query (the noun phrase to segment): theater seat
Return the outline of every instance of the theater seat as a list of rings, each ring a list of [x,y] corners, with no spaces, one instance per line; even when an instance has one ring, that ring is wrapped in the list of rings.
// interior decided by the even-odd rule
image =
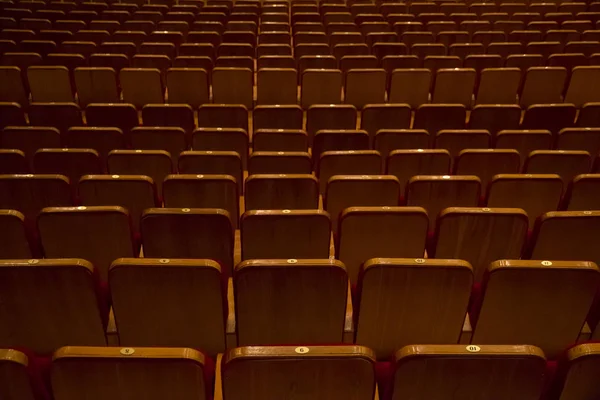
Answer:
[[[460,398],[468,398],[474,400],[499,400],[503,399],[528,400],[538,400],[542,392],[546,362],[544,354],[540,348],[528,345],[411,345],[398,350],[395,355],[395,370],[393,384],[392,400],[410,399],[419,400],[435,399],[440,400],[448,400]]]
[[[78,207],[49,207],[42,210],[37,219],[39,233],[42,246],[46,257],[56,258],[75,257],[83,258],[91,262],[103,281],[106,281],[108,269],[113,260],[120,257],[133,257],[137,255],[134,247],[128,211],[121,207],[115,206],[82,206]]]
[[[482,301],[480,307],[476,304],[471,312],[473,329],[472,344],[513,344],[530,343],[543,349],[548,358],[555,359],[568,346],[576,342],[600,284],[600,272],[595,263],[586,261],[556,261],[498,260],[489,265],[483,285]]]
[[[72,400],[85,398],[92,400],[97,400],[122,397],[155,400],[170,398],[185,400],[207,400],[211,391],[210,359],[206,358],[200,351],[188,348],[157,348],[79,347],[75,345],[59,349],[53,356],[51,382],[55,400]]]
[[[398,348],[416,342],[439,344],[451,344],[458,343],[467,310],[473,279],[473,269],[467,261],[455,260],[392,258],[374,258],[365,262],[361,270],[358,296],[360,300],[356,330],[356,343],[374,349],[378,359],[388,360]]]
[[[227,276],[231,275],[233,264],[233,252],[234,240],[233,223],[228,212],[222,209],[200,208],[150,208],[143,212],[140,225],[144,257],[161,258],[196,258],[209,259],[217,261]]]
[[[559,369],[561,372],[557,380],[554,394],[558,400],[581,400],[598,398],[600,395],[600,388],[597,384],[597,380],[599,364],[600,345],[596,343],[587,343],[575,346],[569,349],[561,363]]]
[[[280,399],[290,395],[299,400],[349,399],[364,400],[373,400],[377,392],[374,365],[375,361],[373,352],[364,346],[258,346],[256,347],[241,347],[230,350],[223,359],[222,378],[222,394],[220,386],[216,388],[215,400],[239,400]]]
[[[32,252],[28,241],[27,232],[25,225],[25,216],[17,210],[3,209],[0,212],[0,220],[3,228],[0,232],[0,259],[26,259],[32,257]]]
[[[353,320],[347,308],[348,299],[348,276],[344,265],[340,261],[325,259],[291,259],[285,260],[277,259],[265,260],[255,259],[242,262],[236,266],[233,280],[236,311],[236,324],[238,345],[329,344],[342,342],[346,323]]]
[[[121,258],[114,261],[109,269],[109,285],[120,345],[125,346],[161,346],[176,347],[185,346],[197,349],[203,349],[209,355],[214,357],[225,350],[225,327],[227,315],[226,289],[223,284],[224,276],[218,263],[212,260],[188,259]]]
[[[96,279],[94,268],[91,263],[82,259],[64,258],[62,259],[4,260],[0,261],[0,300],[3,305],[0,315],[1,328],[0,333],[0,347],[6,348],[15,347],[25,348],[38,355],[48,356],[57,349],[68,344],[77,345],[106,346],[103,321],[106,317],[99,307],[99,298],[96,292]]]
[[[23,353],[19,351],[11,349],[0,349],[0,394],[1,398],[9,400],[35,400],[34,394],[28,373],[28,369],[29,361],[27,356]]]

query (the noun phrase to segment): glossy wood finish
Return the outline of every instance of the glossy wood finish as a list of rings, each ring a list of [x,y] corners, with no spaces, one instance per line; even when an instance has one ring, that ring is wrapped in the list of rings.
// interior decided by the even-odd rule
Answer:
[[[114,347],[83,347],[69,346],[58,350],[53,356],[51,381],[55,400],[72,400],[84,398],[95,400],[123,397],[156,400],[167,398],[175,398],[183,400],[205,400],[207,396],[207,388],[210,384],[205,381],[204,372],[206,359],[199,351],[188,348],[131,348],[130,354],[122,355],[122,348]]]
[[[600,394],[600,389],[597,384],[597,377],[600,372],[600,346],[594,343],[576,345],[567,351],[565,363],[566,371],[560,386],[561,391],[559,400],[576,400],[597,398]]]
[[[419,175],[413,177],[409,180],[406,192],[406,204],[409,206],[416,206],[423,207],[428,213],[430,224],[430,230],[434,229],[436,220],[440,212],[448,207],[474,207],[478,204],[481,188],[481,182],[479,178],[475,176],[453,176],[445,175],[439,176]]]
[[[528,255],[530,259],[545,260],[571,260],[600,262],[600,249],[595,245],[600,239],[600,211],[561,211],[559,212],[549,212],[541,216],[536,224],[531,241],[531,247]]]
[[[600,272],[595,263],[584,261],[538,261],[500,260],[492,263],[489,268],[482,302],[474,328],[472,343],[483,344],[508,344],[531,343],[542,348],[549,358],[557,358],[568,345],[576,342],[600,283]]]
[[[0,260],[0,299],[3,305],[0,311],[0,347],[6,348],[15,347],[25,347],[38,354],[48,355],[60,347],[69,344],[78,345],[105,346],[106,342],[101,314],[98,305],[94,275],[94,267],[87,261],[80,259],[68,259],[15,260]]]
[[[589,173],[592,165],[592,159],[589,153],[585,151],[575,151],[551,150],[543,151],[532,151],[525,163],[524,172],[531,174],[559,174],[566,184],[572,180],[576,175]]]
[[[237,190],[237,184],[234,178],[228,175],[203,175],[177,174],[175,175],[168,175],[165,179],[163,185],[163,195],[164,207],[173,208],[204,208],[223,209],[228,212],[235,229],[238,227],[239,213],[239,196]]]
[[[458,175],[477,175],[481,180],[481,185],[484,190],[495,175],[517,173],[520,171],[520,154],[515,150],[489,149],[471,150],[467,149],[460,152],[455,162],[454,172]]]
[[[263,347],[255,346],[232,349],[225,355],[223,367],[223,391],[225,400],[273,400],[291,397],[300,400],[370,400],[374,398],[376,387],[374,368],[374,354],[370,349],[360,346],[308,346],[306,353],[299,353],[296,346],[272,347]]]
[[[150,177],[156,185],[157,193],[162,193],[162,184],[165,177],[172,172],[172,160],[170,155],[167,151],[161,150],[114,150],[109,153],[107,161],[109,174],[128,175],[145,175]]]
[[[27,236],[27,230],[25,224],[25,216],[17,210],[3,209],[0,212],[0,218],[2,229],[0,229],[0,259],[23,259],[30,258],[32,254]]]
[[[234,177],[237,183],[238,189],[238,193],[243,193],[243,173],[241,157],[236,151],[216,151],[210,150],[208,151],[184,151],[179,155],[178,166],[178,173],[183,174],[230,175]]]
[[[159,258],[210,259],[219,263],[222,270],[227,276],[231,275],[233,263],[234,237],[234,230],[232,221],[228,212],[222,209],[158,208],[152,208],[144,211],[141,220],[141,230],[143,249],[145,257]]]
[[[136,255],[133,243],[129,212],[123,208],[118,206],[82,206],[78,207],[50,207],[42,210],[37,220],[40,237],[45,256],[51,258],[82,258],[92,263],[104,282],[107,277],[108,268],[113,260],[122,257],[132,257]]]
[[[203,350],[212,357],[225,350],[225,332],[226,304],[222,284],[223,278],[219,264],[213,260],[167,259],[154,259],[150,258],[128,259],[123,258],[114,261],[110,267],[109,276],[112,304],[118,331],[120,346],[142,346],[189,347]]]
[[[364,263],[360,284],[360,305],[357,326],[356,343],[372,348],[380,359],[389,359],[396,349],[415,342],[438,344],[448,344],[457,343],[463,326],[473,282],[473,272],[469,262],[458,260],[391,258],[373,258]]]
[[[80,203],[85,206],[104,206],[117,205],[127,209],[132,221],[133,230],[139,233],[139,221],[143,210],[157,206],[157,200],[154,183],[152,179],[143,175],[85,175],[80,181],[78,185],[78,191]]]
[[[428,219],[425,210],[419,207],[348,207],[341,213],[339,224],[339,238],[336,246],[337,256],[346,266],[352,284],[356,284],[359,278],[359,272],[363,263],[372,258],[411,257],[419,258],[424,255],[428,225]]]
[[[487,197],[487,207],[522,208],[527,214],[529,218],[529,226],[533,227],[536,219],[543,214],[547,212],[557,210],[560,202],[563,191],[563,185],[562,181],[558,175],[550,174],[540,174],[536,175],[526,174],[500,174],[495,176],[490,185]]]
[[[17,210],[24,214],[29,228],[33,228],[38,214],[44,207],[64,207],[72,205],[71,189],[68,178],[62,175],[40,174],[32,175],[28,174],[26,175],[0,175],[0,209],[12,209]]]
[[[29,376],[27,370],[29,360],[25,354],[19,351],[10,349],[0,349],[0,395],[3,399],[10,400],[34,400],[34,393],[32,389]]]
[[[519,259],[525,242],[528,226],[527,214],[521,209],[515,208],[473,208],[451,207],[442,211],[437,219],[436,241],[434,254],[436,258],[465,260],[471,263],[476,282],[481,282],[484,273],[490,262],[501,259]]]
[[[569,187],[567,209],[569,211],[575,211],[596,210],[600,209],[600,175],[596,174],[583,174],[575,177]]]
[[[399,181],[394,176],[386,175],[364,175],[360,176],[344,175],[338,175],[332,177],[328,182],[325,199],[325,209],[330,213],[334,234],[336,234],[338,229],[338,220],[342,212],[348,207],[369,206],[398,206],[400,197],[400,188]]]
[[[331,225],[329,213],[321,210],[256,210],[246,212],[241,219],[242,260],[259,259],[286,259],[290,258],[303,259],[325,259],[329,257],[329,251],[331,232]]]
[[[382,173],[382,161],[381,156],[377,151],[371,150],[343,150],[341,151],[326,151],[321,154],[316,169],[319,180],[319,190],[321,194],[325,194],[328,182],[332,176],[339,175],[377,175]],[[339,138],[344,140],[343,136]]]
[[[535,346],[521,345],[508,346],[498,345],[479,345],[479,351],[471,353],[466,345],[411,345],[400,349],[395,356],[396,370],[394,380],[393,400],[398,400],[407,398],[423,400],[427,399],[446,400],[464,397],[475,400],[498,400],[510,398],[520,400],[537,400],[541,394],[546,362],[543,351]]]
[[[261,174],[312,174],[312,168],[311,159],[308,152],[291,152],[269,151],[256,151],[251,154],[248,160],[248,175]]]
[[[97,174],[102,172],[103,168],[101,164],[98,152],[91,149],[58,149],[40,149],[35,153],[33,161],[33,169],[36,174],[60,174],[68,177],[70,182],[78,182],[82,175]]]
[[[249,176],[246,181],[245,210],[259,210],[308,209],[318,209],[319,201],[318,181],[313,175],[305,174],[259,174]]]
[[[262,260],[256,259],[242,262],[235,267],[234,286],[236,306],[236,317],[238,344],[243,346],[248,345],[265,345],[342,343],[347,300],[348,278],[344,265],[339,260],[317,259]]]

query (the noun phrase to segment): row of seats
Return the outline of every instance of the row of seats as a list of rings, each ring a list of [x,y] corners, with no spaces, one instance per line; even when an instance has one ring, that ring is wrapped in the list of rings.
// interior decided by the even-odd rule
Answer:
[[[201,155],[206,157],[205,151],[234,151],[240,160],[239,172],[229,173],[239,179],[242,170],[248,170],[250,175],[258,173],[309,173],[320,170],[319,164],[322,154],[331,151],[366,151],[372,149],[379,153],[367,152],[382,158],[382,162],[395,151],[402,150],[421,149],[423,154],[431,154],[426,149],[448,150],[440,155],[449,166],[442,169],[439,174],[450,174],[450,158],[456,158],[462,150],[491,149],[515,149],[524,161],[534,151],[543,151],[547,154],[567,154],[554,151],[586,151],[593,162],[600,147],[599,128],[564,128],[555,136],[548,130],[504,129],[492,135],[488,129],[442,129],[432,136],[425,129],[413,129],[378,127],[368,123],[367,116],[381,117],[381,113],[364,112],[360,130],[325,127],[317,130],[312,138],[312,161],[309,151],[309,137],[304,129],[256,129],[249,144],[247,131],[241,128],[199,128],[186,132],[182,127],[164,126],[135,126],[125,134],[121,128],[113,127],[73,126],[61,134],[57,128],[36,126],[7,126],[0,134],[0,174],[27,173],[31,171],[41,172],[46,169],[43,161],[35,167],[35,153],[42,149],[51,149],[42,153],[55,152],[62,147],[69,149],[90,149],[96,151],[102,165],[81,171],[75,178],[100,171],[110,171],[111,167],[105,167],[105,161],[111,151],[131,148],[141,150],[164,150],[173,161],[173,167],[168,161],[167,174],[175,170],[181,173],[207,173],[188,167],[187,163],[178,159],[192,160]],[[291,155],[307,160],[295,168],[273,162],[269,167],[259,166],[258,160],[271,155],[273,160],[292,160]],[[52,172],[72,176],[69,171],[55,170]],[[231,170],[217,170],[212,172],[225,173]],[[64,157],[70,157],[71,151],[66,151]],[[252,147],[252,154],[248,157],[249,147]],[[590,172],[588,167],[579,173]],[[390,108],[391,112],[402,108]]]
[[[598,261],[599,257],[593,245],[598,238],[598,211],[550,211],[529,222],[528,214],[521,208],[477,208],[474,200],[467,207],[447,206],[474,195],[473,185],[433,185],[433,190],[424,182],[415,191],[417,196],[440,196],[453,190],[452,197],[409,203],[409,207],[397,207],[398,202],[380,188],[390,181],[378,180],[357,180],[355,176],[337,181],[336,191],[329,194],[327,211],[315,209],[264,209],[247,211],[241,217],[239,243],[234,231],[238,226],[237,213],[235,205],[228,204],[229,208],[213,208],[184,202],[195,208],[150,208],[142,210],[138,226],[131,224],[129,211],[119,206],[48,207],[41,210],[32,208],[40,203],[32,200],[22,206],[30,219],[15,210],[3,210],[2,219],[6,227],[3,233],[2,258],[28,258],[42,254],[48,257],[80,257],[91,260],[105,280],[109,264],[118,257],[138,257],[140,244],[146,257],[189,258],[210,258],[220,262],[227,274],[231,274],[235,259],[243,259],[327,258],[334,254],[347,265],[352,282],[356,284],[360,267],[369,258],[385,255],[396,257],[423,257],[426,249],[429,257],[465,259],[473,265],[479,282],[487,266],[496,259],[511,258]],[[353,186],[372,191],[375,200],[365,201],[368,195],[349,192]],[[540,208],[557,199],[529,200],[530,208]],[[131,203],[144,208],[147,195],[138,195]],[[495,198],[501,203],[510,203],[500,190]],[[537,184],[538,189],[552,189],[552,185],[546,181],[546,187]],[[218,194],[208,192],[206,204]],[[531,226],[535,234],[528,238],[526,233]],[[531,185],[525,191],[530,194],[537,186]],[[68,194],[62,193],[64,203],[69,203]],[[455,192],[466,186],[465,194]],[[366,231],[370,233],[369,238],[362,238]],[[427,243],[428,229],[432,239]],[[562,242],[552,247],[552,241]],[[331,243],[332,230],[335,242]]]
[[[548,130],[555,136],[563,129],[577,126],[583,128],[599,127],[600,103],[589,103],[584,105],[579,112],[573,104],[541,104],[529,106],[521,120],[521,108],[511,105],[478,105],[468,114],[463,104],[422,104],[413,116],[407,104],[389,104],[367,105],[361,115],[361,122],[358,126],[372,136],[381,130],[423,129],[433,136],[443,129],[481,129],[489,131],[493,136],[503,130]],[[302,109],[294,105],[259,106],[253,111],[251,124],[248,109],[241,105],[206,104],[199,107],[196,116],[190,105],[180,104],[147,104],[146,112],[142,111],[142,118],[147,125],[162,127],[179,127],[190,133],[197,127],[202,128],[239,128],[249,133],[253,130],[270,129],[307,130],[309,145],[319,130],[356,130],[358,115],[353,105],[338,105],[324,104],[311,107],[307,112],[305,125]],[[24,109],[17,103],[0,103],[0,129],[10,126],[55,127],[62,135],[68,132],[69,128],[85,126],[80,107],[74,103],[33,103],[28,107],[27,119]],[[117,127],[126,135],[140,123],[135,107],[130,104],[97,103],[86,106],[85,117],[88,127]],[[423,144],[404,148],[422,148]],[[211,150],[232,150],[225,148],[215,148]]]
[[[567,349],[556,374],[547,374],[550,369],[543,351],[536,346],[512,345],[411,345],[398,350],[388,365],[376,364],[372,350],[362,346],[259,346],[234,348],[216,358],[216,364],[199,351],[190,348],[106,347],[69,346],[58,349],[54,354],[50,369],[51,385],[38,384],[40,371],[31,372],[27,355],[15,350],[0,350],[0,368],[6,369],[11,377],[1,380],[0,393],[7,399],[31,400],[36,392],[46,396],[51,390],[55,400],[100,400],[124,397],[156,400],[175,397],[181,400],[237,400],[280,399],[289,396],[303,400],[313,399],[398,400],[409,398],[414,400],[467,398],[475,400],[537,400],[546,392],[552,399],[571,400],[587,400],[597,398],[600,394],[596,380],[600,350],[597,344],[583,344]]]
[[[344,75],[338,69],[306,69],[302,75],[299,95],[298,76],[296,69],[259,69],[257,74],[256,97],[254,93],[254,76],[249,68],[213,68],[211,80],[205,69],[169,68],[166,72],[167,99],[171,103],[185,103],[198,106],[209,102],[212,91],[212,102],[219,104],[240,104],[252,109],[255,99],[257,104],[270,105],[298,104],[298,97],[303,108],[318,104],[336,104],[341,102],[343,93],[344,102],[360,108],[370,104],[385,103],[386,99],[391,103],[405,103],[415,108],[430,101],[438,104],[451,103],[471,107],[475,90],[477,104],[513,104],[518,101],[523,108],[542,103],[559,103],[563,102],[580,107],[587,103],[600,101],[596,87],[600,82],[600,66],[581,66],[573,68],[570,80],[565,67],[530,67],[523,78],[519,68],[499,68],[483,69],[480,75],[473,68],[441,68],[433,75],[429,69],[394,70],[388,87],[385,69],[350,69]],[[120,85],[123,101],[140,108],[148,104],[165,102],[164,83],[159,69],[139,68],[120,69],[118,83],[116,71],[108,68],[76,68],[73,72],[75,86],[72,86],[69,71],[65,66],[32,66],[27,69],[28,86],[21,85],[21,70],[17,67],[0,67],[0,77],[7,83],[0,93],[0,100],[27,105],[29,101],[28,85],[33,102],[73,102],[77,96],[82,107],[92,103],[116,103],[121,100]],[[449,60],[440,60],[441,65]]]
[[[566,347],[583,340],[597,340],[600,334],[594,298],[600,284],[600,271],[595,263],[584,261],[497,260],[488,265],[481,289],[472,293],[475,272],[468,262],[456,259],[373,258],[363,264],[354,299],[351,293],[346,267],[341,261],[329,259],[252,259],[237,264],[232,278],[228,279],[217,262],[205,259],[125,258],[114,260],[106,273],[108,282],[103,291],[95,290],[97,270],[87,260],[70,258],[0,260],[0,297],[3,303],[0,347],[24,348],[39,356],[47,356],[64,345],[107,346],[107,340],[125,346],[180,346],[202,349],[212,357],[234,346],[303,344],[308,345],[354,343],[371,347],[378,360],[388,360],[398,348],[421,342],[439,344],[528,344],[540,346],[549,359],[557,359]]]

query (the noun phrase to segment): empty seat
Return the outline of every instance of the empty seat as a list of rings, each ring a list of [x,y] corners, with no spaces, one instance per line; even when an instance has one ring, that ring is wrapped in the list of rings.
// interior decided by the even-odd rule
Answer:
[[[52,352],[65,345],[71,344],[75,345],[106,346],[106,340],[104,331],[106,312],[99,307],[100,300],[95,288],[97,283],[94,274],[94,266],[87,260],[61,257],[61,259],[0,260],[0,296],[3,306],[3,311],[0,318],[3,328],[0,338],[0,345],[4,348],[17,347],[26,348],[40,356],[49,356]]]
[[[19,104],[26,105],[28,104],[28,96],[21,77],[21,70],[15,66],[2,66],[0,69],[0,74],[3,84],[0,88],[0,101],[5,102],[15,102]]]
[[[257,79],[257,104],[296,104],[298,95],[297,82],[297,70],[286,68],[263,68],[258,70]]]
[[[575,176],[569,187],[566,198],[567,211],[597,210],[599,206],[598,189],[597,191],[599,180],[598,182],[599,175],[595,174],[584,174]]]
[[[489,131],[485,130],[466,129],[464,130],[440,130],[435,139],[435,147],[441,149],[445,149],[449,151],[450,155],[454,158],[464,149],[485,149],[490,147],[492,137],[491,136]]]
[[[203,258],[215,260],[221,264],[226,275],[230,275],[233,262],[233,226],[228,212],[222,209],[158,208],[146,209],[141,218],[141,230],[145,257],[166,258]]]
[[[314,105],[308,108],[306,115],[306,130],[309,136],[309,141],[312,142],[315,135],[319,130],[353,130],[356,128],[357,114],[356,108],[351,105],[344,105],[325,104],[321,105]]]
[[[132,104],[138,108],[140,108],[147,104],[154,103],[164,103],[163,90],[161,80],[161,74],[159,70],[155,68],[124,68],[120,71],[119,78],[123,93],[123,101]]]
[[[600,216],[600,212],[594,211],[558,211],[545,213],[536,223],[529,251],[526,255],[531,259],[542,260],[568,260],[597,262],[600,258],[594,244],[598,239],[599,235],[597,222]]]
[[[146,104],[142,110],[142,119],[145,125],[165,127],[180,127],[189,135],[195,127],[194,116],[192,107],[187,104]]]
[[[590,172],[592,161],[590,154],[585,151],[546,150],[539,150],[531,152],[525,163],[524,169],[525,173],[532,174],[558,174],[566,184],[572,180],[576,175],[588,173]]]
[[[460,152],[456,160],[454,170],[456,175],[475,175],[479,177],[484,190],[495,175],[500,174],[505,174],[518,173],[520,170],[520,155],[516,150],[508,149],[486,149],[472,150],[468,149]]]
[[[369,137],[366,131],[358,130],[328,130],[322,129],[317,131],[313,139],[312,155],[314,164],[318,161],[322,153],[328,151],[353,150],[367,150],[369,147]]]
[[[196,150],[227,151],[235,151],[240,155],[244,169],[246,169],[248,154],[248,134],[244,129],[238,128],[198,128],[193,132],[191,140],[192,149]]]
[[[241,219],[242,260],[259,259],[285,259],[290,258],[303,259],[320,258],[324,259],[329,257],[331,223],[328,212],[318,210],[256,210],[246,212]]]
[[[0,141],[2,148],[11,149],[17,149],[22,151],[27,159],[29,165],[33,168],[33,161],[35,152],[44,148],[60,148],[60,133],[57,129],[52,127],[32,126],[7,126],[0,134]]]
[[[78,398],[88,398],[97,400],[101,398],[117,396],[123,393],[123,381],[129,382],[126,390],[127,394],[137,398],[158,399],[175,394],[183,400],[205,400],[212,391],[211,376],[208,372],[211,361],[199,351],[189,348],[165,348],[137,347],[133,348],[103,347],[78,347],[74,345],[59,349],[53,356],[51,380],[55,400],[70,400]],[[136,380],[141,374],[146,377],[147,381]]]
[[[342,82],[342,71],[333,69],[321,70],[306,69],[302,75],[301,90],[301,106],[306,109],[312,105],[317,104],[338,104],[341,102]]]
[[[179,155],[178,166],[178,172],[181,174],[206,174],[229,175],[235,178],[238,188],[238,193],[242,194],[243,188],[243,173],[241,157],[237,152],[229,151],[184,151]]]
[[[26,259],[31,257],[33,252],[32,252],[28,241],[27,230],[25,224],[25,216],[21,213],[19,211],[7,209],[2,209],[0,212],[0,220],[4,229],[0,233],[0,259]]]
[[[301,107],[297,105],[290,105],[260,105],[255,108],[253,114],[253,128],[255,135],[257,130],[264,129],[270,129],[299,130],[303,129],[303,112]],[[253,137],[253,143],[255,138]]]
[[[452,207],[442,211],[438,217],[437,224],[435,250],[430,254],[436,258],[447,259],[460,259],[468,261],[472,265],[475,282],[481,282],[486,268],[493,261],[500,259],[519,259],[524,245],[528,227],[528,220],[527,215],[523,210],[515,208],[474,208]]]
[[[95,103],[87,105],[86,109],[86,121],[89,126],[104,127],[118,127],[126,135],[128,135],[131,129],[139,124],[138,114],[135,108],[132,104],[120,103]]]
[[[337,343],[342,341],[345,323],[348,294],[348,277],[341,261],[324,259],[318,260],[264,260],[257,259],[243,262],[235,267],[234,288],[236,304],[236,326],[239,345],[262,345],[268,343],[276,345],[298,343],[308,344]],[[268,286],[272,288],[276,281],[280,290],[267,290]],[[267,306],[277,304],[276,308]]]
[[[339,151],[328,151],[320,152],[319,158],[315,160],[316,166],[316,174],[319,179],[319,192],[324,195],[326,191],[327,184],[330,178],[336,175],[377,175],[382,173],[382,160],[381,156],[377,151],[369,150],[343,150]],[[347,135],[345,134],[338,135],[334,134],[334,136],[338,136],[340,140],[344,140]],[[317,140],[321,137],[324,131],[317,134]],[[363,144],[366,144],[366,137],[363,135]],[[318,147],[322,148],[322,144]]]
[[[476,99],[476,104],[516,104],[516,97],[521,78],[521,71],[517,68],[490,68],[482,70],[481,74]]]
[[[119,94],[117,84],[117,78],[115,70],[111,68],[101,68],[95,67],[91,68],[82,67],[74,69],[74,77],[79,101],[82,106],[88,105],[90,103],[117,103],[119,100]]]
[[[395,258],[375,258],[365,262],[361,270],[359,318],[358,316],[356,342],[374,349],[378,358],[386,361],[398,348],[415,341],[428,343],[445,344],[457,343],[460,335],[467,309],[473,278],[472,269],[468,262],[460,260],[446,260]],[[440,301],[444,304],[444,308],[439,308]],[[434,296],[437,300],[431,301]]]
[[[480,305],[475,311],[474,328],[472,342],[482,344],[511,344],[530,343],[541,347],[549,358],[556,358],[569,345],[576,342],[600,282],[600,272],[593,262],[556,261],[498,260],[492,263],[488,268]],[[552,318],[539,317],[551,312]],[[510,330],[500,329],[501,326],[511,326]],[[516,286],[510,282],[520,282]]]
[[[353,105],[359,108],[363,108],[366,104],[383,103],[385,99],[386,79],[386,74],[384,69],[350,69],[346,75],[345,94],[345,102]]]
[[[170,68],[167,72],[166,78],[169,102],[176,103],[188,104],[195,108],[205,103],[209,103],[209,84],[208,71],[201,68]]]
[[[563,193],[563,183],[559,176],[554,174],[539,174],[535,175],[527,174],[499,174],[494,177],[489,187],[487,198],[487,207],[513,207],[522,209],[528,214],[530,227],[533,227],[536,219],[544,213],[557,210]]]
[[[556,147],[561,150],[579,150],[588,151],[594,160],[600,151],[600,129],[587,127],[585,128],[566,128],[561,130],[558,135]]]
[[[353,397],[359,400],[373,399],[376,386],[374,368],[375,356],[371,349],[360,346],[318,346],[302,347],[290,346],[264,347],[255,346],[231,349],[224,359],[223,377],[222,377],[224,398],[232,400],[247,399],[249,392],[252,399],[281,398],[289,393],[290,386],[300,385],[308,398],[317,398],[324,393],[334,398],[344,398]]]
[[[592,343],[587,343],[574,346],[567,351],[564,358],[559,365],[560,374],[555,382],[556,394],[558,395],[560,390],[560,399],[578,399],[593,398],[598,396],[598,389],[594,382],[594,378],[598,363],[598,344]]]
[[[63,146],[67,148],[94,149],[98,154],[102,165],[101,169],[104,170],[108,153],[114,149],[119,149],[123,148],[125,142],[123,133],[120,128],[112,127],[94,127],[82,126],[80,127],[71,127],[62,137]]]
[[[24,154],[21,150],[11,149],[0,149],[0,174],[27,174],[29,171],[29,166]]]
[[[575,104],[576,107],[581,107],[584,103],[594,102],[599,100],[597,93],[591,89],[597,85],[600,79],[600,67],[596,66],[578,66],[573,69],[567,91],[565,95],[565,102]]]
[[[420,68],[409,69],[394,70],[392,74],[389,92],[389,101],[392,103],[404,103],[408,104],[413,108],[417,108],[423,104],[427,103],[432,79],[432,75],[430,69]]]
[[[533,150],[547,150],[552,147],[553,139],[551,132],[547,130],[501,130],[497,135],[495,139],[496,148],[501,149],[515,149],[520,153],[521,159],[521,164],[523,164],[526,159]]]
[[[337,175],[330,178],[328,182],[324,201],[326,210],[330,213],[332,222],[332,230],[336,235],[339,227],[338,222],[343,211],[348,207],[367,206],[398,206],[400,198],[400,185],[398,180],[394,176],[386,175]]]
[[[19,351],[11,349],[0,349],[0,370],[4,371],[2,373],[0,394],[4,398],[9,399],[13,395],[18,398],[26,400],[30,400],[34,399],[34,394],[35,390],[30,381],[31,377],[28,369],[29,359],[25,354]]]
[[[248,175],[259,174],[308,174],[312,173],[312,166],[311,159],[308,152],[268,152],[258,151],[252,153],[248,160]]]
[[[521,125],[522,129],[546,129],[552,132],[553,135],[557,135],[560,130],[564,128],[573,126],[575,120],[576,110],[575,105],[568,103],[564,103],[562,104],[539,104],[530,106],[526,111]]]
[[[385,173],[390,175],[394,175],[399,180],[401,187],[401,193],[404,195],[407,183],[413,176],[420,175],[442,175],[450,173],[451,158],[448,150],[428,150],[418,149],[416,150],[395,150],[390,152],[387,158]]]
[[[233,104],[229,105],[223,104],[203,104],[198,110],[198,127],[225,128],[239,128],[248,131],[248,110],[244,105],[238,104]]]
[[[474,69],[466,68],[464,69],[442,69],[437,72],[435,86],[432,98],[432,102],[439,103],[448,103],[461,104],[466,107],[470,107],[473,90],[475,83],[476,72]]]
[[[84,126],[82,118],[81,111],[78,105],[74,103],[62,102],[52,102],[48,103],[42,102],[31,104],[28,110],[29,124],[36,126],[48,126],[57,128],[62,134],[73,126]],[[21,123],[11,123],[11,125],[27,125],[23,122]]]
[[[232,176],[224,175],[168,175],[163,182],[163,199],[165,207],[174,208],[210,208],[223,209],[228,212],[234,227],[238,226],[239,204],[239,196],[237,192],[237,184],[235,180]]]
[[[98,270],[102,279],[106,280],[108,267],[113,260],[119,257],[131,257],[135,254],[128,212],[121,207],[113,206],[83,207],[52,207],[43,209],[38,218],[38,227],[43,248],[47,257],[83,257],[91,262]]]
[[[87,175],[82,178],[77,186],[80,203],[85,206],[106,206],[117,205],[127,209],[132,221],[132,228],[135,233],[139,232],[139,221],[143,210],[157,206],[157,197],[154,182],[150,177],[143,175]]]
[[[210,260],[168,259],[127,259],[123,258],[114,261],[110,267],[109,276],[112,304],[119,335],[119,343],[123,346],[186,346],[201,349],[212,357],[225,350],[225,296],[222,280],[221,268],[217,262]],[[168,323],[169,329],[165,330],[155,323],[157,312]]]
[[[361,124],[360,128],[368,132],[368,133],[372,143],[379,130],[384,129],[407,129],[410,127],[411,117],[411,112],[409,107],[405,104],[397,104],[383,103],[381,104],[369,104],[364,107],[361,116]]]
[[[318,209],[319,203],[319,198],[318,181],[314,176],[306,174],[258,174],[249,176],[245,183],[246,190],[245,197],[245,210],[257,210],[310,209]]]
[[[215,103],[232,104],[242,104],[248,108],[253,108],[253,75],[251,70],[243,68],[215,68],[212,73],[213,91],[213,100]]]
[[[466,109],[464,105],[458,104],[423,104],[416,111],[413,124],[413,128],[418,129],[424,129],[428,131],[431,137],[435,137],[440,130],[445,129],[464,129],[466,122]]]
[[[69,76],[69,72],[67,68],[62,66],[30,66],[27,71],[28,80],[32,95],[32,100],[38,102],[70,102],[74,99]]]
[[[393,400],[407,398],[424,399],[435,398],[447,400],[455,396],[468,396],[478,400],[497,398],[509,398],[521,400],[538,399],[542,393],[546,361],[543,351],[538,347],[526,345],[481,345],[468,346],[455,344],[451,345],[411,345],[398,350],[395,355],[395,371],[393,381]]]
[[[349,207],[343,211],[340,217],[337,257],[346,265],[352,284],[358,283],[360,267],[372,257],[422,257],[424,253],[428,221],[427,215],[424,209],[417,207]]]
[[[475,176],[421,175],[411,177],[406,188],[406,205],[423,207],[427,212],[430,221],[429,226],[430,231],[434,230],[436,221],[441,211],[449,207],[476,207],[479,201],[481,189],[481,182],[479,178]]]
[[[567,70],[563,67],[530,67],[527,72],[520,98],[520,103],[522,107],[528,107],[534,104],[549,103],[561,103],[561,96],[567,76]]]

